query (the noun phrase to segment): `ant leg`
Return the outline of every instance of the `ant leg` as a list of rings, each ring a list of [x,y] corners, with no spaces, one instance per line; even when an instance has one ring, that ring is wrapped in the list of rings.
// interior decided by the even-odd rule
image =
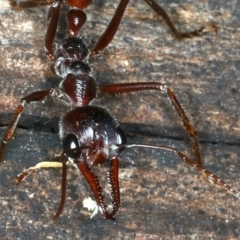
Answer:
[[[58,0],[55,0],[53,4],[51,6],[49,10],[47,19],[48,25],[46,34],[45,39],[45,44],[46,54],[50,61],[54,61],[54,40],[56,33],[59,20],[60,12],[61,8],[62,0],[56,1]]]
[[[107,93],[113,93],[111,94],[121,93],[134,92],[150,90],[166,91],[167,89],[167,93],[180,118],[185,128],[193,142],[193,151],[195,156],[195,160],[196,164],[201,165],[202,165],[201,160],[198,144],[197,134],[189,119],[188,118],[185,113],[177,99],[174,93],[168,88],[165,87],[167,86],[163,83],[151,82],[146,82],[148,83],[142,82],[144,83],[125,83],[121,84],[105,85],[99,85],[98,87],[100,91]]]
[[[165,83],[151,82],[144,82],[140,83],[124,83],[120,84],[104,85],[98,85],[99,92],[100,91],[106,93],[115,94],[122,93],[135,92],[148,90],[152,90],[165,91],[166,89],[166,85]]]
[[[22,101],[21,103],[17,108],[15,112],[15,115],[12,121],[8,127],[6,132],[1,143],[0,152],[0,162],[3,160],[5,153],[6,148],[8,143],[12,138],[13,137],[16,130],[16,128],[20,118],[25,106],[25,104],[29,104],[30,102],[37,101],[41,101],[47,96],[51,95],[53,91],[52,88],[51,90],[41,91],[37,91],[32,93],[25,97],[20,100]]]
[[[159,149],[165,151],[170,152],[176,155],[191,167],[196,169],[199,173],[203,174],[204,178],[213,184],[218,185],[221,187],[225,188],[228,192],[232,194],[239,199],[240,199],[240,192],[234,189],[229,185],[225,184],[227,183],[221,179],[208,170],[204,168],[200,165],[191,160],[185,155],[181,152],[174,148],[166,146],[158,146],[143,144],[122,144],[118,145],[113,145],[109,148],[113,148],[114,150],[119,149],[119,150],[122,149],[134,147],[138,147],[155,149]]]
[[[11,7],[17,10],[24,9],[32,8],[37,7],[49,5],[53,3],[55,1],[53,0],[34,0],[20,1],[12,0],[8,0]]]
[[[175,37],[180,40],[185,38],[189,38],[198,37],[208,33],[210,31],[218,32],[217,31],[217,27],[213,24],[212,24],[208,27],[203,27],[197,30],[190,32],[182,33],[178,32],[168,15],[164,9],[157,3],[153,0],[144,0],[152,9],[158,16],[161,16],[166,23],[169,28],[174,36]]]
[[[167,88],[167,92],[170,99],[178,114],[186,130],[190,136],[193,142],[193,151],[195,155],[196,164],[200,165],[200,166],[202,165],[199,148],[198,146],[198,142],[196,130],[194,128],[189,119],[186,115],[183,109],[177,99],[173,91],[169,88]]]
[[[129,0],[121,0],[119,5],[112,19],[104,33],[101,36],[92,50],[90,55],[91,57],[97,54],[106,47],[107,47],[112,40],[118,28],[124,13],[127,6],[129,2]]]
[[[87,181],[92,191],[93,192],[98,205],[100,208],[105,218],[109,219],[110,220],[114,220],[116,219],[112,217],[112,215],[107,212],[105,203],[104,198],[102,193],[102,189],[99,182],[97,178],[91,171],[86,162],[81,160],[79,161],[75,161],[76,164],[78,168],[81,172]]]

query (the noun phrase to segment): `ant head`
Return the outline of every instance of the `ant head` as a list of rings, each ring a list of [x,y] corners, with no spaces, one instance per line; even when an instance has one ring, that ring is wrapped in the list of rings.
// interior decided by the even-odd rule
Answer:
[[[124,148],[120,148],[116,145],[122,144],[126,144],[126,137],[123,131],[117,125],[113,117],[104,109],[99,107],[93,106],[83,106],[81,107],[77,107],[72,110],[65,115],[61,120],[59,126],[59,131],[61,139],[63,139],[63,148],[67,155],[69,149],[75,149],[73,155],[84,157],[82,158],[87,160],[87,159],[95,164],[101,164],[105,162],[109,159],[113,157],[118,155]],[[76,148],[81,149],[78,152]]]

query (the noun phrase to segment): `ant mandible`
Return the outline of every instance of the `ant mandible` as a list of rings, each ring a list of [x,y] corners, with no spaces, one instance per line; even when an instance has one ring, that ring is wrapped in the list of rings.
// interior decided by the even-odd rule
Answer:
[[[35,1],[36,2],[26,1],[18,3],[14,0],[10,0],[11,6],[16,7],[27,8],[39,5],[44,5],[51,4],[48,16],[48,26],[45,41],[46,53],[50,61],[54,72],[63,79],[58,88],[34,92],[22,98],[21,103],[16,110],[15,115],[5,134],[1,143],[0,156],[0,162],[4,157],[5,151],[9,141],[13,138],[19,120],[26,104],[36,101],[42,101],[45,97],[50,96],[57,98],[67,104],[71,109],[61,120],[59,125],[60,131],[60,136],[63,142],[63,151],[60,158],[61,162],[41,162],[18,175],[17,180],[19,183],[32,173],[41,168],[58,167],[62,167],[62,189],[60,205],[52,220],[55,222],[62,212],[66,197],[67,169],[67,162],[69,162],[77,168],[83,175],[91,188],[99,208],[102,212],[103,216],[109,219],[113,220],[120,206],[120,196],[118,175],[119,167],[119,155],[125,148],[139,147],[163,150],[174,154],[202,174],[209,181],[215,184],[223,187],[238,198],[240,198],[240,193],[233,189],[222,180],[203,167],[199,151],[197,135],[195,130],[177,99],[173,91],[163,83],[155,82],[129,83],[106,85],[99,85],[91,75],[91,70],[87,63],[88,57],[97,54],[109,44],[113,38],[117,30],[129,0],[122,0],[119,5],[109,25],[93,49],[90,54],[85,44],[82,39],[77,37],[81,28],[86,21],[86,15],[83,9],[87,8],[92,0],[79,1],[75,0],[66,0],[67,5],[70,7],[67,17],[68,27],[67,37],[60,43],[54,42],[58,24],[62,0],[45,2]],[[173,147],[165,146],[158,146],[143,144],[127,144],[126,137],[123,131],[118,125],[112,116],[103,108],[90,105],[92,101],[96,98],[97,93],[112,93],[110,94],[145,91],[152,90],[166,92],[181,120],[191,140],[195,159],[194,161],[190,160],[187,156]],[[100,165],[108,161],[110,162],[110,169],[108,173],[108,177],[111,188],[111,192],[113,205],[112,210],[108,210],[105,203],[100,184],[97,178],[90,169],[91,165]],[[189,38],[203,35],[209,31],[206,28],[202,28],[196,31],[185,33],[179,33],[164,10],[153,0],[144,0],[154,11],[164,19],[174,36],[178,39]],[[217,30],[213,24],[211,30]]]

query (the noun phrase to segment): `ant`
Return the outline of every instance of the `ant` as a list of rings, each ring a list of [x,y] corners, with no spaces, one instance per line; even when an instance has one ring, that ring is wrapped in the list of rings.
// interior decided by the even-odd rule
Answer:
[[[46,53],[54,73],[62,78],[59,87],[52,89],[37,91],[31,93],[21,99],[21,103],[16,109],[14,118],[8,127],[1,143],[0,154],[0,162],[4,159],[6,148],[9,142],[13,137],[17,127],[18,122],[26,105],[36,101],[39,102],[49,96],[56,98],[69,106],[70,110],[62,118],[59,125],[59,131],[63,146],[63,150],[60,157],[60,162],[41,162],[19,174],[17,178],[18,183],[22,182],[28,176],[39,169],[53,167],[58,168],[62,168],[61,200],[57,211],[53,217],[53,221],[56,221],[61,214],[63,210],[66,198],[67,172],[67,164],[70,163],[82,173],[89,185],[93,193],[98,206],[105,218],[113,220],[119,209],[120,203],[120,197],[118,173],[119,169],[119,156],[121,152],[128,148],[138,147],[139,148],[148,148],[166,151],[176,155],[187,164],[202,174],[206,180],[224,188],[238,198],[240,198],[240,193],[228,185],[218,177],[203,167],[200,155],[198,144],[197,134],[194,128],[177,99],[173,91],[167,87],[165,83],[154,82],[129,83],[106,85],[102,85],[98,84],[91,74],[91,69],[87,63],[88,57],[92,57],[109,45],[117,30],[129,1],[130,0],[121,0],[119,5],[110,23],[90,53],[82,39],[78,37],[79,31],[86,21],[86,15],[84,11],[93,0],[78,1],[76,0],[65,0],[69,8],[67,19],[68,26],[67,35],[60,44],[54,41],[58,25],[60,12],[63,1],[59,0],[43,2],[41,1],[26,1],[18,3],[14,0],[10,0],[10,4],[14,7],[27,8],[42,5],[51,4],[48,16],[48,23],[45,41]],[[96,97],[98,93],[110,93],[112,94],[145,91],[152,90],[166,92],[170,100],[181,120],[185,129],[192,141],[192,146],[195,159],[191,160],[183,153],[177,149],[169,146],[159,146],[144,144],[127,144],[126,136],[124,132],[118,125],[115,120],[108,111],[102,108],[90,104]],[[177,31],[164,9],[159,6],[154,0],[144,0],[158,15],[162,17],[173,34],[178,39],[190,38],[201,36],[211,30],[217,31],[213,24],[210,29],[203,28],[189,33],[181,33]],[[110,169],[108,173],[108,178],[111,189],[111,194],[113,206],[111,210],[107,209],[101,187],[97,177],[91,170],[91,165],[101,165],[106,162],[110,162]]]

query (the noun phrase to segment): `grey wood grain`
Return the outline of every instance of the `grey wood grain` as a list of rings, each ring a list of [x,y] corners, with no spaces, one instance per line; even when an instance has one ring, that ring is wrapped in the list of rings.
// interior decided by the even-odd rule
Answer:
[[[201,175],[187,166],[174,156],[158,151],[134,149],[124,152],[121,157],[120,179],[122,204],[114,222],[103,219],[101,213],[90,220],[91,213],[82,207],[83,198],[93,195],[84,180],[74,169],[69,168],[68,187],[68,199],[63,214],[55,224],[51,223],[51,218],[56,210],[60,199],[61,172],[57,169],[41,171],[28,178],[18,187],[13,179],[24,169],[42,160],[52,159],[55,155],[61,152],[61,143],[58,136],[58,118],[68,109],[60,104],[49,99],[43,103],[32,104],[25,111],[15,138],[9,146],[5,159],[0,168],[0,207],[1,211],[0,226],[0,239],[173,239],[234,239],[238,239],[240,234],[239,201],[224,190],[215,187],[204,181]],[[239,41],[240,7],[239,1],[197,1],[193,3],[185,0],[160,2],[180,30],[195,29],[213,22],[218,26],[218,34],[212,33],[201,38],[177,42],[161,20],[157,18],[142,0],[131,1],[119,30],[111,45],[98,56],[89,60],[97,81],[101,83],[164,81],[171,87],[189,116],[199,135],[201,154],[206,167],[239,190],[240,120],[239,104],[240,100],[240,45]],[[47,7],[16,12],[10,8],[7,1],[1,0],[0,21],[0,93],[0,123],[2,136],[21,97],[35,90],[47,89],[57,86],[60,81],[50,72],[44,50],[44,35],[46,28]],[[170,145],[175,147],[192,157],[191,148],[187,140],[187,136],[178,117],[166,96],[157,92],[144,93],[113,96],[109,95],[100,95],[94,104],[107,108],[129,135],[129,142],[135,142]],[[80,32],[90,49],[107,25],[119,1],[103,1],[97,0],[87,10],[88,22]],[[57,38],[60,42],[64,36],[66,27],[64,20],[66,8],[64,8]],[[107,164],[98,169],[104,181],[108,168]]]

